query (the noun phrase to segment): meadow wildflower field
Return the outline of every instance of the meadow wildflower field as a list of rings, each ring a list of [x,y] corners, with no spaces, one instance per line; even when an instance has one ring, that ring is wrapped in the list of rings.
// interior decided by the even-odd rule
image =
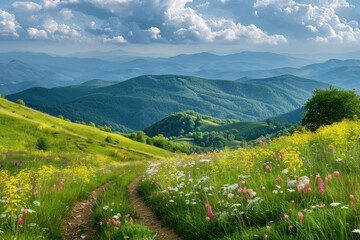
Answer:
[[[138,238],[137,236],[153,238],[154,233],[139,223],[136,215],[133,211],[127,195],[127,185],[146,169],[147,161],[173,154],[164,150],[131,141],[116,134],[105,133],[94,128],[68,122],[1,99],[0,100],[0,239],[64,239],[68,221],[75,203],[82,199],[87,199],[92,191],[109,182],[113,181],[104,195],[100,196],[94,208],[94,226],[98,227],[98,234],[106,239]],[[50,149],[46,151],[37,151],[37,142],[38,138],[46,138]],[[104,139],[110,135],[119,141],[122,146],[107,143]],[[104,218],[113,220],[110,225]],[[80,232],[84,230],[82,225],[78,226]],[[107,228],[101,229],[102,221]]]
[[[139,192],[148,202],[151,207],[167,226],[173,227],[182,239],[360,239],[360,121],[356,119],[348,120],[328,126],[322,127],[315,133],[303,130],[288,137],[281,137],[269,143],[261,142],[258,147],[199,156],[195,155],[172,158],[150,165],[138,187]]]

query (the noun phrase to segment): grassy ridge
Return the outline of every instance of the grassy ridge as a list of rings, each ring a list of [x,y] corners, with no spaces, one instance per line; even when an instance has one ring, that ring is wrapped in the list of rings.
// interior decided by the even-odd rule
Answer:
[[[96,154],[97,153],[109,156],[118,156],[133,155],[132,157],[139,159],[146,157],[165,157],[172,156],[171,153],[162,149],[136,142],[122,136],[101,131],[96,128],[68,122],[31,109],[2,99],[0,99],[0,125],[4,130],[0,139],[1,145],[8,148],[19,150],[36,150],[36,140],[41,136],[50,138],[51,146],[51,150],[56,151],[80,152]],[[118,145],[109,144],[105,142],[105,138],[109,135],[120,142]]]

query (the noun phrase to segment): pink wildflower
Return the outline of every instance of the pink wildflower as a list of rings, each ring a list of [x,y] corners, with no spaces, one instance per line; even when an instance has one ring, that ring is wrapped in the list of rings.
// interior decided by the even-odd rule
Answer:
[[[268,239],[268,235],[265,234],[264,239],[267,240]]]
[[[339,171],[336,171],[332,174],[339,179],[340,182],[341,178],[340,180],[341,177]]]
[[[290,223],[290,220],[288,215],[286,214],[284,214],[284,218],[287,223]]]
[[[263,187],[260,189],[264,192],[266,192],[266,188],[264,187]]]
[[[210,221],[210,217],[208,217],[204,218],[208,221]]]
[[[271,228],[272,227],[268,226],[266,227],[269,232],[271,229]]]
[[[320,178],[319,179],[319,190],[320,194],[324,194],[325,193],[323,180]]]
[[[300,212],[298,212],[298,215],[300,219],[301,225],[303,225],[303,214]]]
[[[212,210],[211,206],[208,206],[208,214],[211,219],[217,218],[216,217],[216,216],[212,211]]]
[[[354,196],[352,195],[350,195],[350,200],[356,214],[357,214],[357,212],[354,200]]]

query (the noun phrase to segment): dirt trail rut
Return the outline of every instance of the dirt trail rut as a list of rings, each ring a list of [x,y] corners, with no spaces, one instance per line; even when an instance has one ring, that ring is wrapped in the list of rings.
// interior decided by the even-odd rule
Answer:
[[[130,199],[134,207],[136,213],[140,216],[141,220],[142,223],[157,234],[157,239],[160,240],[180,240],[180,239],[175,232],[171,229],[166,227],[162,227],[160,221],[156,216],[152,210],[148,207],[146,203],[140,196],[137,190],[138,181],[139,182],[143,175],[140,175],[130,184],[128,188]]]
[[[91,214],[92,214],[92,210],[95,204],[96,204],[97,196],[103,194],[106,188],[116,180],[113,180],[106,183],[92,192],[88,199],[84,200],[78,201],[73,208],[70,218],[68,220],[66,228],[65,240],[77,240],[84,239],[88,240],[92,239],[95,240],[100,239],[94,226],[93,220]]]

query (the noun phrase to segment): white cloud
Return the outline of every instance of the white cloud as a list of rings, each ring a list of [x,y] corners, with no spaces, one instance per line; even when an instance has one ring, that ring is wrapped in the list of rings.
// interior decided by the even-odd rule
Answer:
[[[74,16],[71,10],[69,9],[64,8],[62,9],[61,9],[60,13],[65,20],[69,20],[70,19]]]
[[[91,23],[91,29],[95,30],[96,29],[95,26],[96,23],[93,21]]]
[[[42,6],[34,2],[30,1],[17,1],[12,4],[12,7],[17,9],[21,11],[33,11],[31,12],[40,11],[42,8]]]
[[[174,33],[177,38],[186,41],[200,41],[204,42],[225,41],[250,41],[254,43],[263,43],[276,44],[287,41],[285,37],[281,35],[269,35],[253,24],[246,26],[239,23],[236,23],[231,20],[223,18],[219,20],[207,20],[190,8],[185,6],[186,0],[180,5],[177,1],[169,8],[165,14],[166,18],[165,25],[177,29]]]
[[[360,31],[357,22],[353,20],[348,22],[345,18],[341,19],[337,13],[337,10],[344,8],[348,8],[353,7],[345,0],[318,0],[297,2],[292,0],[287,1],[283,0],[256,0],[254,7],[259,9],[263,9],[271,5],[276,7],[282,16],[283,15],[292,25],[297,24],[299,28],[303,27],[311,31],[313,35],[311,38],[318,42],[328,42],[332,41],[341,42],[350,41],[348,42],[360,41]],[[274,14],[274,18],[276,18],[276,14]]]
[[[18,38],[19,36],[18,32],[17,34],[17,29],[21,28],[17,22],[15,18],[15,15],[2,10],[1,8],[0,10],[0,37],[9,38]]]
[[[144,31],[150,34],[150,38],[157,40],[162,38],[161,37],[160,32],[161,32],[159,28],[153,27],[152,27],[147,30]]]
[[[69,26],[65,24],[58,24],[55,20],[51,19],[50,20],[46,20],[43,25],[44,28],[48,34],[49,35],[50,35],[52,39],[60,40],[63,39],[67,39],[76,40],[81,37],[81,35],[77,30],[73,29]]]
[[[61,0],[43,0],[44,8],[55,8],[59,5],[60,1]]]
[[[127,42],[124,38],[123,36],[115,36],[111,38],[104,38],[104,42],[111,43],[119,44],[123,44]]]
[[[200,8],[207,8],[210,4],[211,3],[207,1],[201,4],[199,4],[195,7]]]
[[[46,31],[37,29],[32,27],[31,27],[27,29],[27,32],[30,38],[33,39],[48,39],[48,36]]]

